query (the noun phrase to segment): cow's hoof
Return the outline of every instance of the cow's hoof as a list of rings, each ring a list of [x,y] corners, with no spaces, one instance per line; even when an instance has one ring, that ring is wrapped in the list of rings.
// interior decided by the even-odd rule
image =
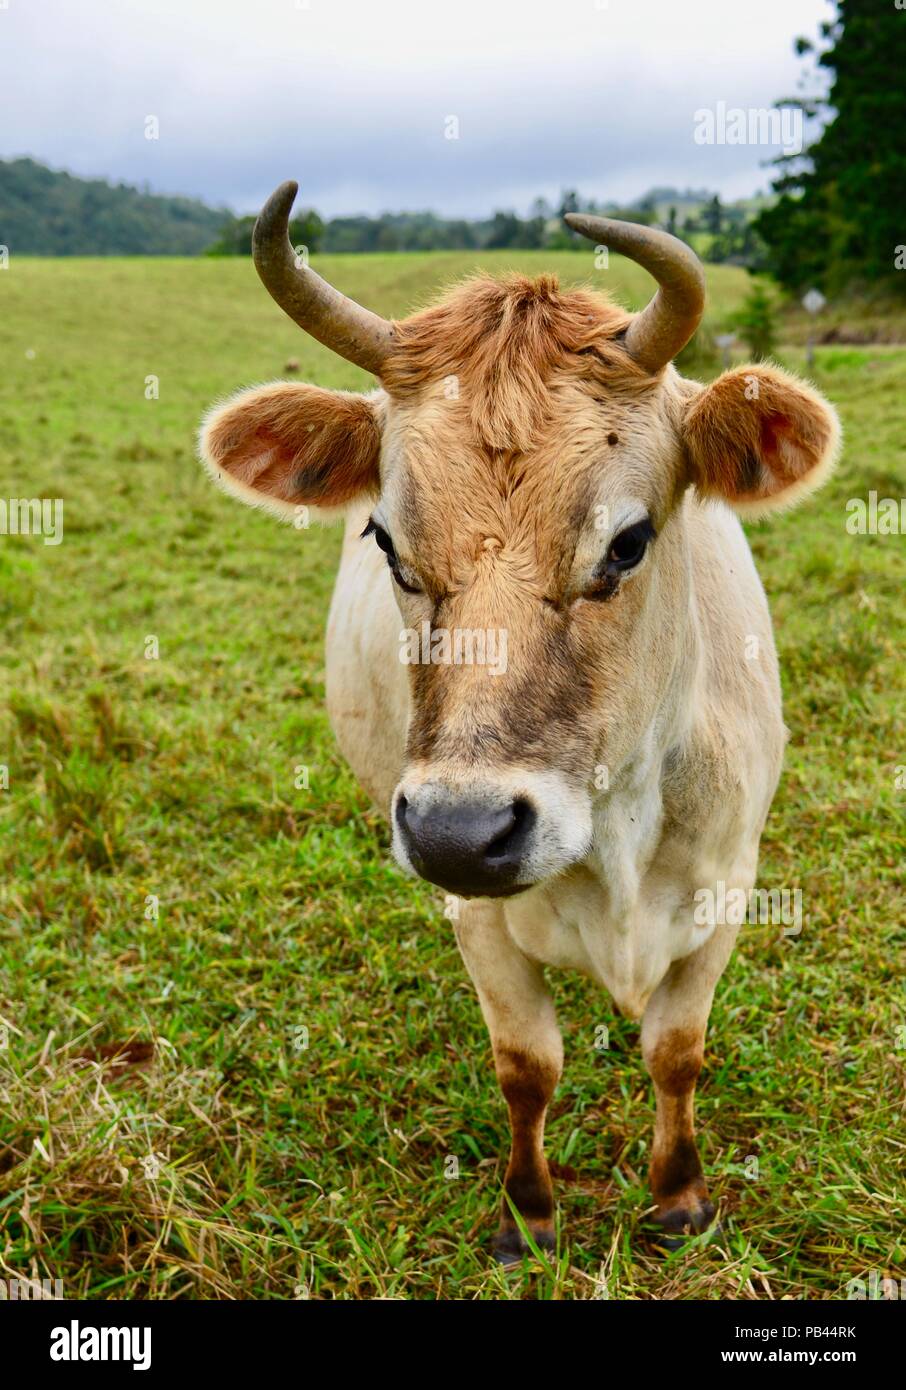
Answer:
[[[533,1253],[518,1227],[514,1225],[501,1228],[496,1234],[492,1243],[492,1253],[496,1262],[507,1269],[521,1264],[526,1256],[533,1257]],[[545,1253],[553,1252],[555,1245],[553,1231],[547,1227],[540,1227],[527,1223],[532,1239],[539,1250]]]
[[[714,1204],[707,1198],[690,1197],[690,1199],[658,1210],[651,1218],[648,1230],[650,1243],[661,1251],[667,1253],[682,1249],[691,1238],[702,1233],[712,1226],[716,1212]],[[719,1232],[720,1226],[715,1226],[715,1233]]]

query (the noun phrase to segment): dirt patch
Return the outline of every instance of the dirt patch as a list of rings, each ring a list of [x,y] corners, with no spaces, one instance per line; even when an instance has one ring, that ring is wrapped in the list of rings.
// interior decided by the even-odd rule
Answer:
[[[839,324],[826,329],[817,339],[818,344],[859,345],[888,344],[899,344],[906,341],[906,335],[899,324],[872,325],[855,325]]]

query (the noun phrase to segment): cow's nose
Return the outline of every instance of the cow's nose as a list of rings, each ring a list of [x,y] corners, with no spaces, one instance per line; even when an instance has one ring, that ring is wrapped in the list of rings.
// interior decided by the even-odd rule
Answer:
[[[401,794],[396,805],[396,820],[404,846],[413,866],[422,878],[460,896],[499,896],[518,891],[520,871],[536,818],[534,810],[527,801],[520,799],[502,807],[490,808],[486,803],[455,798],[444,800],[433,797],[422,811],[415,800],[411,801]]]

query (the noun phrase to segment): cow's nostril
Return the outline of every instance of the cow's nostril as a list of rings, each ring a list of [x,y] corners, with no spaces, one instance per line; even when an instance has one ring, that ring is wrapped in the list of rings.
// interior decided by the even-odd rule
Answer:
[[[514,852],[520,852],[534,819],[534,813],[529,803],[523,800],[516,800],[506,812],[507,824],[498,831],[485,849],[485,858],[491,861],[514,856]]]
[[[504,856],[507,852],[507,848],[515,823],[516,819],[512,808],[508,808],[500,815],[500,821],[495,825],[492,837],[484,847],[484,857],[489,860],[498,859]]]

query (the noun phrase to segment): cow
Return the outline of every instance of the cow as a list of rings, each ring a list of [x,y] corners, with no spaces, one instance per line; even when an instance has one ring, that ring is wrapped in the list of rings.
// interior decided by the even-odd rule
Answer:
[[[696,1147],[692,1108],[712,999],[739,930],[739,917],[700,910],[707,897],[753,890],[761,832],[778,782],[785,739],[777,661],[766,599],[739,519],[787,507],[820,484],[839,454],[840,430],[834,409],[807,384],[770,364],[729,369],[707,386],[681,377],[672,361],[696,331],[704,308],[704,273],[690,248],[664,231],[590,215],[568,214],[573,230],[641,264],[658,284],[648,307],[633,315],[596,290],[560,287],[553,277],[468,278],[431,306],[392,323],[343,296],[296,256],[286,230],[297,186],[288,182],[271,195],[256,224],[252,255],[265,288],[301,329],[377,378],[378,388],[363,394],[280,381],[245,390],[213,408],[202,423],[199,454],[215,481],[240,500],[292,519],[301,508],[346,521],[342,555],[326,631],[327,706],[338,743],[364,789],[389,818],[394,856],[403,870],[445,890],[462,959],[476,989],[511,1122],[511,1145],[493,1254],[506,1265],[554,1242],[554,1195],[543,1143],[546,1112],[561,1074],[564,1054],[544,967],[581,971],[607,990],[621,1014],[641,1024],[641,1052],[654,1085],[656,1116],[650,1167],[652,1239],[671,1248],[709,1227],[715,1214]],[[456,659],[453,636],[497,633],[496,662]]]

